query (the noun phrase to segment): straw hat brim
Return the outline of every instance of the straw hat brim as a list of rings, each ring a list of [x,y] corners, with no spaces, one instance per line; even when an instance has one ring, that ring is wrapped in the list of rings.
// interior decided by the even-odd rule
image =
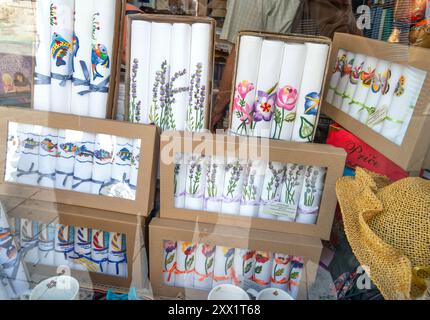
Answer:
[[[400,251],[394,248],[385,242],[375,234],[369,226],[367,222],[384,210],[382,203],[375,194],[377,190],[386,186],[391,182],[386,178],[372,173],[357,167],[356,177],[345,177],[340,179],[336,185],[336,191],[343,218],[345,232],[349,243],[355,256],[362,266],[367,268],[368,274],[386,300],[396,300],[411,299],[411,286],[412,276],[411,272],[412,266],[410,260]]]

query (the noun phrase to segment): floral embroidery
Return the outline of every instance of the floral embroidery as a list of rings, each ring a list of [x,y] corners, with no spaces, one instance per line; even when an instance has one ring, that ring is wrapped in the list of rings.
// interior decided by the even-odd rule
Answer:
[[[400,97],[404,94],[405,91],[406,77],[402,75],[399,80],[396,87],[395,92],[395,96]]]
[[[236,113],[236,115],[242,123],[237,129],[238,133],[242,133],[247,131],[247,127],[252,123],[252,118],[253,106],[250,106],[245,100],[249,93],[255,89],[254,85],[246,80],[244,80],[237,85],[236,90],[236,96],[234,99],[233,109]]]
[[[227,164],[226,168],[226,172],[232,172],[230,173],[231,175],[229,181],[228,180],[227,192],[226,197],[231,196],[229,197],[234,198],[234,194],[238,186],[238,183],[240,179],[242,173],[244,169],[245,168],[241,165],[239,160],[236,160],[235,162]]]
[[[254,122],[269,121],[271,121],[274,113],[274,108],[276,97],[276,93],[272,93],[272,94],[264,92],[265,91],[258,91],[258,98],[254,105],[253,112],[254,110]]]
[[[300,186],[301,182],[299,181],[300,175],[303,170],[304,166],[293,164],[288,170],[286,175],[285,186],[285,201],[287,205],[291,205],[295,206],[296,205],[295,200],[295,194],[296,192],[295,187]]]
[[[225,263],[224,267],[225,275],[228,275],[229,274],[229,270],[233,267],[235,249],[233,248],[222,248],[225,259]]]
[[[360,65],[354,68],[353,69],[350,75],[350,80],[351,84],[355,85],[358,84],[360,78],[363,71],[364,65],[364,60]]]
[[[275,124],[275,128],[274,133],[272,137],[274,139],[280,139],[283,128],[284,122],[289,123],[294,123],[296,116],[296,112],[289,112],[285,114],[286,111],[292,111],[295,109],[298,99],[298,90],[290,86],[285,86],[278,91],[276,102],[277,110],[276,108],[274,119]]]
[[[186,256],[185,263],[185,271],[190,270],[193,264],[195,258],[194,254],[196,249],[196,245],[194,245],[191,243],[187,242],[183,242],[182,245],[182,251],[185,255]]]

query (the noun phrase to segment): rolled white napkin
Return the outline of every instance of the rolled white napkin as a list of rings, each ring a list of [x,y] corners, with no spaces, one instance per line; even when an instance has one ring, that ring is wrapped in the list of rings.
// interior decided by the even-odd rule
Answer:
[[[418,75],[419,76],[416,77],[421,78],[416,84],[415,91],[414,89],[414,93],[412,96],[412,101],[410,105],[411,107],[409,108],[401,129],[399,134],[397,136],[395,143],[400,146],[403,142],[405,136],[410,124],[410,122],[413,116],[415,109],[417,103],[423,86],[426,75],[427,74],[422,71],[411,67],[412,69],[416,71]]]
[[[282,163],[274,162],[269,162],[267,167],[262,191],[260,208],[258,213],[258,217],[265,219],[277,220],[277,216],[267,212],[270,205],[276,203],[280,202],[282,189],[287,169],[287,165]]]
[[[325,168],[314,166],[308,166],[305,170],[303,188],[301,193],[296,222],[304,224],[316,224],[319,212],[320,205],[323,193],[326,174],[327,169]]]
[[[231,248],[219,246],[217,246],[215,252],[215,260],[214,271],[213,282],[212,286],[213,288],[219,285],[226,284],[232,284],[234,276],[234,262],[235,248]]]
[[[65,113],[70,113],[72,82],[72,66],[73,44],[74,16],[74,0],[51,0],[51,20],[51,78],[50,103],[51,101],[50,111]]]
[[[5,209],[2,203],[0,201],[0,266],[2,269],[6,279],[10,284],[7,289],[7,298],[20,298],[20,296],[29,292],[29,283],[23,264],[23,260],[19,258],[18,251],[19,249],[13,235],[13,227],[9,224]]]
[[[58,151],[57,147],[58,145],[58,130],[45,127],[43,127],[41,131],[39,149],[39,164],[38,169],[39,175],[38,184],[43,187],[50,188],[54,188],[55,184],[56,174],[55,176]]]
[[[129,183],[130,179],[130,175],[133,153],[133,140],[131,139],[119,137],[113,137],[115,141],[115,149],[113,162],[112,167],[112,180],[115,182],[121,182]]]
[[[38,263],[39,259],[38,250],[38,223],[27,219],[21,219],[20,224],[20,239],[21,249],[25,252],[24,257],[24,261],[30,263],[34,265]]]
[[[317,118],[320,106],[321,91],[323,83],[329,49],[329,45],[310,43],[306,43],[306,57],[303,75],[302,82],[299,92],[299,97],[297,105],[297,115],[295,120],[292,138],[292,141],[301,142],[312,142],[313,136],[317,123]]]
[[[109,233],[101,230],[92,229],[92,240],[91,257],[92,261],[98,265],[98,273],[107,273],[108,260],[109,240]]]
[[[181,23],[175,23],[172,28],[170,62],[170,76],[172,95],[171,100],[169,99],[168,108],[168,114],[169,120],[166,124],[165,129],[180,131],[184,131],[185,129],[187,105],[189,101],[190,63],[191,55],[192,28],[189,24]]]
[[[50,266],[55,266],[55,253],[54,249],[55,237],[55,224],[44,224],[40,223],[39,226],[38,246],[39,258],[39,264]]]
[[[215,253],[216,247],[208,245],[203,244],[199,244],[197,248],[196,255],[196,260],[194,278],[194,288],[202,290],[210,290],[212,287],[214,270],[215,258]]]
[[[175,165],[174,188],[174,208],[185,208],[186,185],[187,181],[187,166],[184,160],[184,154],[177,153],[175,157]]]
[[[279,81],[283,59],[285,46],[282,41],[264,40],[262,45],[259,72],[256,90],[256,96],[253,108],[254,112],[253,116],[252,135],[257,137],[270,138],[272,122],[275,110],[275,106]]]
[[[351,81],[352,73],[354,69],[354,63],[356,58],[356,54],[347,51],[346,59],[342,67],[341,73],[341,77],[337,86],[335,90],[332,104],[336,107],[340,109],[342,108],[342,104],[344,99],[349,93],[346,92],[349,85],[354,85]]]
[[[74,250],[74,227],[61,225],[59,223],[56,227],[55,242],[55,255],[54,259],[56,267],[65,266],[71,266],[73,262]]]
[[[112,136],[103,134],[97,134],[96,136],[94,154],[94,161],[92,171],[92,182],[91,193],[99,195],[104,184],[110,182],[112,175],[113,146]]]
[[[355,119],[359,120],[362,112],[366,112],[365,109],[365,103],[371,87],[373,77],[375,73],[376,68],[378,61],[376,58],[367,56],[364,63],[362,71],[360,75],[360,79],[355,93],[350,103],[350,108],[349,115]]]
[[[14,122],[9,122],[8,130],[7,147],[6,165],[5,180],[11,182],[15,182],[16,178],[16,172],[21,150],[20,147],[20,141],[18,131],[18,124]]]
[[[224,158],[218,157],[210,157],[207,161],[206,177],[205,200],[205,206],[204,204],[205,211],[218,213],[222,211],[222,206],[224,186],[225,170]]]
[[[414,109],[426,75],[423,71],[410,67],[406,67],[397,84],[392,102],[381,132],[382,135],[391,141],[399,145],[403,142],[403,139],[410,122]]]
[[[248,249],[242,249],[236,248],[234,258],[234,267],[236,278],[234,284],[244,288],[245,282],[252,279],[253,274],[254,270],[255,258],[255,252]]]
[[[81,133],[79,141],[76,146],[77,147],[75,157],[74,170],[72,190],[84,193],[91,193],[92,185],[92,174],[94,158],[95,140],[95,135],[91,133]]]
[[[288,286],[288,282],[292,266],[291,261],[291,257],[287,255],[275,253],[274,256],[274,260],[272,269],[271,282],[271,288],[277,288],[282,290],[287,291]]]
[[[192,132],[200,132],[205,129],[208,114],[207,110],[210,104],[209,97],[211,79],[209,77],[209,69],[212,68],[212,60],[210,63],[210,44],[212,40],[212,35],[211,24],[207,23],[194,23],[192,26],[191,47],[190,68],[189,66],[190,74],[189,101],[187,105],[187,113],[185,130]]]
[[[354,60],[348,83],[346,86],[345,91],[343,95],[343,99],[341,103],[341,110],[349,114],[351,107],[352,100],[357,90],[361,75],[363,71],[366,58],[366,56],[362,54],[357,54],[354,56]]]
[[[291,263],[291,270],[289,280],[288,289],[287,291],[293,299],[297,298],[300,286],[300,282],[303,274],[304,268],[304,262],[303,258],[299,257],[293,257]]]
[[[39,172],[38,174],[39,162],[39,148],[41,128],[40,126],[27,125],[23,124],[18,124],[18,133],[20,141],[20,146],[21,150],[19,160],[18,160],[16,181],[21,184],[24,184],[36,186],[38,185]]]
[[[107,0],[103,1],[94,1],[93,27],[91,60],[92,64],[91,85],[91,91],[89,101],[89,116],[97,118],[106,118],[107,112],[107,105],[108,93],[110,82],[113,54],[113,41],[115,28],[116,14],[116,7],[117,1],[113,0]]]
[[[133,144],[133,155],[131,163],[130,178],[130,187],[134,193],[135,195],[136,193],[137,187],[139,174],[139,170],[141,155],[141,140],[139,139],[134,139]],[[143,187],[145,186],[141,186],[139,187]]]
[[[92,52],[92,30],[93,26],[92,21],[95,0],[75,0],[75,13],[72,62],[73,72],[71,102],[71,113],[76,115],[87,116],[89,115],[89,90],[91,82],[91,68],[92,62],[91,58]]]
[[[359,121],[367,125],[369,121],[370,116],[374,116],[377,109],[376,109],[382,96],[382,93],[388,89],[387,82],[390,75],[390,62],[383,60],[379,60],[376,67],[375,72],[373,76],[372,83],[367,97],[365,103],[366,108],[364,110],[360,115]]]
[[[286,44],[279,83],[276,102],[276,108],[271,130],[271,138],[274,139],[290,141],[292,135],[296,113],[297,101],[303,75],[306,53],[306,46],[303,44]]]
[[[82,264],[78,261],[85,263],[86,260],[90,261],[91,257],[92,237],[92,233],[91,229],[80,227],[76,227],[74,237],[75,235],[74,242],[74,251],[76,259],[78,259],[74,264],[74,268],[76,269],[84,271],[88,269]]]
[[[72,190],[74,170],[75,164],[75,157],[77,150],[77,145],[82,135],[80,132],[72,130],[64,130],[60,129],[58,132],[58,142],[57,147],[58,151],[58,155],[56,163],[56,174],[55,187],[58,189]]]
[[[149,86],[149,76],[151,52],[151,30],[152,26],[151,22],[135,20],[137,21],[132,21],[131,30],[131,43],[130,74],[130,88],[129,121],[137,123],[149,124],[149,110],[151,101],[150,97],[152,92]]]
[[[194,280],[194,274],[196,254],[197,245],[189,242],[178,241],[177,244],[177,248],[176,257],[177,267],[175,273],[175,287],[184,288],[193,288]]]
[[[243,185],[241,202],[240,211],[240,216],[257,217],[260,207],[261,198],[267,165],[267,163],[260,161],[250,161],[247,167],[246,174]]]
[[[305,172],[305,167],[301,165],[291,164],[287,164],[287,170],[285,180],[282,188],[281,197],[281,203],[285,204],[287,207],[285,211],[285,215],[278,216],[278,220],[285,221],[294,222],[296,217],[303,185]]]
[[[263,39],[259,37],[249,36],[242,36],[240,40],[238,62],[236,74],[236,80],[234,100],[232,115],[231,129],[233,133],[244,135],[249,135],[250,126],[252,121],[252,111],[256,95],[256,89],[258,78]]]
[[[124,234],[116,233],[109,233],[109,244],[108,261],[107,274],[124,278],[127,277],[128,272],[127,267],[127,256],[126,237]]]
[[[347,60],[347,57],[349,52],[343,49],[339,49],[337,55],[333,71],[332,72],[327,95],[325,101],[331,104],[333,104],[334,99],[337,88],[343,73],[343,68]]]
[[[187,161],[186,193],[185,200],[185,208],[191,210],[203,210],[204,206],[205,185],[206,175],[206,162],[204,157],[200,156],[191,155],[187,155],[186,158],[190,160]]]
[[[239,160],[229,157],[225,168],[225,178],[223,194],[223,199],[221,212],[224,214],[235,215],[239,215],[240,211],[241,202],[242,196],[243,183],[245,178],[245,165]]]
[[[379,111],[377,116],[373,117],[372,121],[368,121],[368,125],[376,132],[381,133],[386,117],[390,109],[394,96],[398,82],[404,71],[404,67],[400,64],[392,63],[389,69],[389,74],[387,74],[387,78],[384,87],[385,90],[381,91],[382,96],[378,103],[377,110]]]
[[[163,243],[163,284],[167,286],[174,286],[175,282],[176,260],[177,244],[175,241],[171,241],[165,240]]]
[[[263,252],[257,251],[255,257],[255,261],[253,273],[252,280],[258,288],[262,289],[270,287],[272,270],[273,260],[272,254],[268,252]]]
[[[170,53],[172,25],[168,23],[163,23],[153,22],[151,30],[150,55],[149,82],[149,90],[151,98],[149,109],[149,123],[153,123],[162,128],[164,127],[165,120],[165,116],[164,112],[165,108],[165,102],[167,98],[167,88],[170,81]]]
[[[36,27],[37,39],[35,55],[35,70],[34,84],[33,107],[37,110],[50,111],[51,85],[51,34],[50,11],[51,1],[36,1]]]

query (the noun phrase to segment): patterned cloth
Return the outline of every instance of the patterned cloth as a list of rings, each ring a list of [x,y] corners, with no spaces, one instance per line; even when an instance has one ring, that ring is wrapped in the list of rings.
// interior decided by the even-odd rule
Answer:
[[[301,0],[228,0],[227,7],[227,13],[226,18],[221,36],[221,39],[227,40],[232,43],[236,43],[236,39],[238,32],[244,30],[259,31],[283,33],[287,33],[291,31],[292,23],[300,6]]]

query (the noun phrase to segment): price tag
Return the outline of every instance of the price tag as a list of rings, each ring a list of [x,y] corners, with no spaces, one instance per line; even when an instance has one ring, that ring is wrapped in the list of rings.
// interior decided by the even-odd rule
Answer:
[[[383,122],[386,118],[388,114],[388,110],[385,106],[381,108],[376,110],[373,114],[370,115],[367,122],[368,126],[373,127]]]
[[[288,205],[284,203],[276,202],[277,203],[268,204],[263,207],[263,213],[268,215],[272,215],[286,217],[293,221],[295,220],[297,213],[297,208],[290,205]]]

